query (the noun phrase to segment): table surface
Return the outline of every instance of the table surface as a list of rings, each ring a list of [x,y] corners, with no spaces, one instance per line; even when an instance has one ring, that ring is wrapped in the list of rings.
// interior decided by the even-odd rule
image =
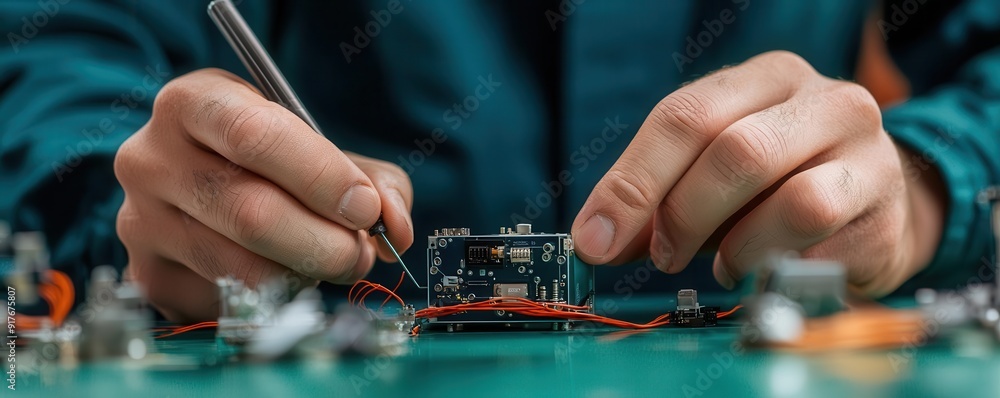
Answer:
[[[87,396],[117,396],[182,397],[199,396],[278,397],[308,395],[349,396],[471,396],[516,397],[522,396],[631,397],[637,394],[665,396],[833,396],[837,397],[934,396],[1000,396],[1000,359],[991,337],[971,330],[957,332],[947,337],[896,350],[799,355],[744,348],[735,343],[742,332],[738,320],[728,320],[716,327],[695,329],[669,328],[627,334],[613,329],[580,328],[569,331],[460,332],[425,332],[408,343],[408,353],[397,357],[314,359],[259,364],[247,363],[203,364],[221,358],[211,332],[195,332],[184,338],[157,341],[158,351],[143,364],[115,361],[84,363],[72,368],[52,366],[37,374],[18,374],[17,395],[56,397]],[[621,318],[648,319],[675,305],[673,300],[660,297],[634,298],[620,307]],[[733,304],[734,298],[717,303],[702,299],[703,304]]]

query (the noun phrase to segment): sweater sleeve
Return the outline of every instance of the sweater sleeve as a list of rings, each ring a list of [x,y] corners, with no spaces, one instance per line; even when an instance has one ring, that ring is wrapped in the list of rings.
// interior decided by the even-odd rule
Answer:
[[[124,265],[128,260],[115,232],[115,218],[124,194],[113,175],[113,160],[118,146],[149,119],[155,94],[174,74],[176,68],[205,53],[202,19],[191,19],[195,12],[205,15],[203,2],[184,2],[192,6],[180,7],[173,2],[58,0],[19,1],[0,1],[0,32],[7,33],[0,49],[0,204],[0,219],[9,222],[15,231],[45,231],[53,266],[66,272],[80,285],[91,267],[102,264]]]
[[[908,292],[920,287],[955,288],[968,284],[985,282],[993,278],[993,240],[990,228],[990,212],[988,206],[977,202],[977,193],[988,186],[1000,183],[1000,47],[997,42],[1000,37],[1000,18],[982,18],[986,15],[1000,15],[1000,5],[968,0],[956,7],[930,29],[911,32],[893,52],[897,63],[911,81],[915,94],[913,98],[884,112],[884,126],[897,142],[909,148],[914,156],[903,161],[906,178],[919,178],[918,171],[932,167],[936,168],[944,180],[948,205],[940,244],[930,264],[899,290]],[[992,11],[982,10],[984,6],[993,7]],[[889,44],[893,45],[893,36],[888,36]]]

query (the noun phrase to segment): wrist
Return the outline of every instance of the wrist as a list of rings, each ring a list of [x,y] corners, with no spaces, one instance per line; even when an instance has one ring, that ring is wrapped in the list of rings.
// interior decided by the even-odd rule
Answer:
[[[916,158],[907,147],[896,143],[897,151],[904,166],[903,174],[908,207],[906,229],[906,234],[910,243],[910,253],[904,254],[903,258],[907,259],[904,263],[907,279],[924,269],[932,260],[940,244],[948,202],[944,181],[935,165],[924,162],[915,164],[909,160]]]

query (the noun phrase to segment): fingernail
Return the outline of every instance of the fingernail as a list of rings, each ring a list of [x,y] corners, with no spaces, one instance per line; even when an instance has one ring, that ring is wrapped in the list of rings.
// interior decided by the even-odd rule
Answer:
[[[374,216],[376,216],[379,206],[377,194],[373,188],[363,185],[355,185],[346,192],[341,199],[339,213],[358,228],[365,228],[367,224],[374,223]]]
[[[407,223],[406,227],[412,230],[412,222],[410,218],[411,217],[409,211],[401,194],[398,190],[391,189],[389,194],[389,198],[395,209],[395,211],[402,212],[400,213],[404,218]]]
[[[672,246],[664,233],[658,230],[654,230],[654,238],[651,245],[650,255],[654,263],[658,269],[666,273],[670,273],[670,269],[672,262],[673,251]]]
[[[728,290],[731,290],[735,285],[735,281],[724,264],[721,253],[717,253],[713,265],[713,273],[716,279],[720,284],[722,286]]]
[[[595,213],[584,223],[576,237],[577,247],[587,248],[583,250],[596,257],[602,257],[606,255],[612,245],[615,235],[615,227],[613,222],[608,218],[600,214]]]

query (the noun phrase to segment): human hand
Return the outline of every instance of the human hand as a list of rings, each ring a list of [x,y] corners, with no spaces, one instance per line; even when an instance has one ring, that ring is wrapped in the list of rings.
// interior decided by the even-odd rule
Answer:
[[[295,289],[315,284],[317,280],[339,283],[355,282],[369,272],[377,255],[387,261],[395,261],[387,248],[366,234],[381,214],[396,248],[404,250],[414,242],[411,219],[412,187],[407,174],[393,164],[342,151],[287,109],[262,97],[253,86],[232,74],[216,69],[204,69],[175,78],[158,93],[150,121],[121,145],[115,159],[115,173],[126,194],[118,215],[117,231],[130,256],[126,276],[142,284],[152,304],[173,321],[193,321],[217,318],[218,299],[214,281],[229,274],[251,287],[273,278],[282,278]]]
[[[667,273],[681,272],[704,244],[721,238],[713,267],[714,278],[729,289],[773,249],[798,250],[806,257],[834,259],[847,264],[849,284],[868,295],[877,296],[890,293],[929,262],[940,239],[944,207],[939,178],[934,172],[905,179],[900,159],[906,151],[897,147],[882,127],[880,109],[869,92],[859,85],[821,76],[803,59],[791,53],[778,51],[759,55],[739,65],[719,71],[676,90],[656,105],[624,153],[597,185],[576,219],[572,229],[579,256],[591,264],[620,263],[648,253],[658,268]]]

